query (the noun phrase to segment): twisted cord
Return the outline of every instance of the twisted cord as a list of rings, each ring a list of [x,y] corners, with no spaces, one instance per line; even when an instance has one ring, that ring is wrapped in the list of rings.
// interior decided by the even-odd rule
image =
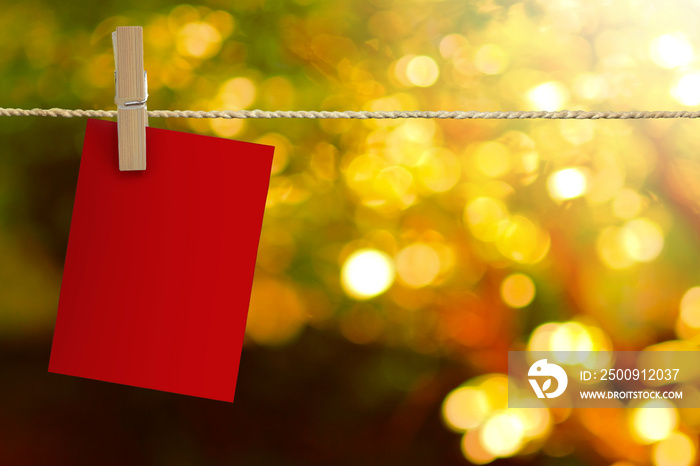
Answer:
[[[435,119],[657,119],[700,118],[700,111],[626,111],[622,112],[610,111],[509,111],[497,112],[459,111],[264,111],[260,110],[216,111],[170,111],[157,110],[148,112],[148,116],[154,118],[193,118],[254,119],[276,119],[280,118],[295,119],[389,119],[412,118]],[[27,109],[0,108],[0,116],[37,116],[70,118],[75,117],[117,118],[117,110],[72,110],[55,108],[49,109]]]

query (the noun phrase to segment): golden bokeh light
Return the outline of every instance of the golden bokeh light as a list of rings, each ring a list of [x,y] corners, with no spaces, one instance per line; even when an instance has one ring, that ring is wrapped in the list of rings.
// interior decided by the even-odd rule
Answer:
[[[235,28],[235,22],[232,16],[228,11],[220,10],[216,10],[206,15],[205,22],[213,26],[220,34],[222,38],[226,38],[231,35]]]
[[[177,49],[180,54],[202,59],[210,58],[218,53],[221,47],[222,37],[218,30],[211,25],[205,22],[192,22],[183,26],[178,34],[177,43]]]
[[[603,204],[611,200],[624,188],[625,180],[625,174],[622,167],[618,161],[612,160],[600,163],[596,171],[587,171],[587,185],[585,197],[588,202],[592,205],[598,205]]]
[[[480,387],[489,400],[489,405],[493,411],[507,410],[508,400],[508,377],[503,374],[487,374],[476,378],[470,381]]]
[[[568,101],[569,97],[569,91],[562,83],[555,81],[550,81],[541,84],[533,88],[527,92],[527,97],[534,110],[549,111],[554,111],[561,110]]]
[[[452,58],[462,49],[467,48],[469,43],[467,38],[460,34],[453,33],[446,36],[441,39],[439,46],[439,50],[442,57],[447,59]]]
[[[660,399],[656,400],[645,401],[631,411],[630,418],[630,426],[633,435],[638,442],[645,444],[649,444],[660,441],[669,437],[676,428],[679,420],[678,412],[675,406],[667,400]]]
[[[664,232],[657,223],[647,218],[640,217],[629,221],[621,227],[607,227],[600,232],[597,243],[597,252],[603,264],[612,269],[620,269],[628,267],[636,263],[644,263],[653,261],[660,255],[664,246]]]
[[[494,44],[486,44],[477,51],[474,58],[474,64],[478,70],[485,74],[492,75],[502,74],[508,66],[509,58],[505,50],[498,45]]]
[[[244,109],[249,106],[255,101],[256,95],[256,85],[251,79],[244,77],[237,77],[225,81],[221,86],[215,101],[215,106],[225,109],[236,110]]]
[[[599,235],[596,244],[596,250],[599,258],[604,265],[611,269],[620,269],[628,267],[636,263],[627,253],[623,246],[622,241],[621,229],[617,227],[607,227],[602,230]]]
[[[374,249],[361,249],[350,255],[345,261],[342,267],[341,277],[341,281],[343,288],[348,295],[356,299],[362,300],[371,298],[383,293],[393,284],[395,275],[394,266],[389,256],[382,252]]]
[[[188,60],[180,56],[175,56],[169,62],[169,66],[163,69],[160,78],[162,84],[172,89],[181,89],[191,84],[191,83],[194,78],[193,72],[193,67]],[[202,107],[197,108],[206,108],[207,103],[201,100]],[[200,105],[200,100],[196,103]]]
[[[495,241],[507,225],[508,215],[508,211],[505,205],[500,201],[496,199],[488,197],[478,197],[466,206],[464,213],[464,218],[465,222],[469,227],[473,235],[478,239],[488,242]]]
[[[514,215],[507,220],[500,231],[495,243],[498,250],[503,256],[515,262],[523,264],[533,264],[541,261],[545,257],[549,250],[550,244],[550,239],[549,234],[529,219],[520,215]]]
[[[271,168],[271,174],[275,175],[283,172],[289,163],[290,153],[293,150],[289,140],[284,135],[277,133],[266,133],[257,139],[255,142],[259,144],[274,146],[274,156]]]
[[[450,428],[456,431],[465,431],[480,426],[490,413],[491,409],[488,398],[479,387],[464,386],[456,389],[449,393],[443,402],[442,409],[442,415],[445,422]]]
[[[374,180],[381,170],[387,166],[386,161],[377,155],[371,154],[357,156],[350,162],[344,170],[345,179],[348,186],[359,194],[367,197],[371,197]]]
[[[289,109],[293,107],[297,95],[297,91],[289,79],[282,76],[271,76],[264,80],[259,84],[257,93],[261,108],[266,108]],[[323,120],[320,122],[331,123],[337,123],[338,120]]]
[[[404,209],[417,201],[416,186],[412,172],[403,166],[390,164],[382,157],[372,154],[355,157],[344,170],[345,179],[349,187],[359,195],[362,203],[372,208],[393,210]]]
[[[419,182],[433,192],[444,192],[454,187],[460,179],[461,173],[460,163],[458,158],[451,150],[444,148],[433,148],[424,151],[413,171]]]
[[[502,300],[509,306],[515,308],[521,308],[529,305],[535,297],[535,286],[531,278],[524,274],[520,273],[512,274],[505,278],[501,284],[500,291]]]
[[[485,449],[480,438],[480,434],[479,430],[469,430],[462,436],[461,446],[462,452],[465,458],[472,464],[478,465],[487,464],[496,459],[496,456]]]
[[[654,466],[689,466],[695,463],[697,449],[695,444],[689,436],[681,432],[674,432],[653,446],[652,453],[652,458]]]
[[[396,268],[400,279],[409,287],[418,288],[430,285],[437,277],[441,269],[440,257],[436,251],[430,245],[423,243],[415,243],[406,247],[399,252],[396,257]]]
[[[603,330],[596,326],[575,321],[559,323],[553,322],[542,324],[533,331],[527,346],[527,351],[541,351],[554,352],[553,359],[560,363],[570,365],[582,365],[590,369],[610,361],[611,356],[609,352],[613,350],[612,342],[610,338]]]
[[[186,4],[181,4],[174,7],[170,12],[167,18],[167,26],[172,33],[177,33],[185,24],[197,22],[201,19],[200,12],[194,6]]]
[[[396,128],[392,135],[396,135],[400,138],[411,142],[425,144],[431,144],[433,140],[438,132],[438,128],[435,121],[427,119],[415,119],[406,121]]]
[[[551,346],[550,342],[553,334],[558,329],[560,324],[551,322],[549,323],[541,324],[540,326],[536,327],[530,336],[527,347],[527,351],[551,351]]]
[[[612,207],[614,215],[622,219],[631,219],[640,213],[643,205],[643,198],[635,191],[627,188],[620,191],[614,199]]]
[[[413,183],[413,176],[411,172],[402,166],[393,165],[382,169],[377,175],[373,183],[374,191],[379,197],[378,205],[388,201],[393,201],[403,208],[412,204],[417,199],[411,191]]]
[[[407,72],[407,68],[409,63],[416,55],[409,54],[402,57],[391,66],[389,70],[389,77],[396,80],[401,86],[408,87],[413,86],[413,83],[408,79]],[[385,98],[378,99],[372,107],[374,109],[379,109],[382,107],[376,104],[381,103],[389,104],[389,100]],[[394,104],[393,108],[397,108]]]
[[[246,326],[246,335],[258,344],[279,345],[290,342],[303,328],[307,320],[307,314],[302,301],[297,291],[290,283],[272,278],[256,278],[252,290]]]
[[[574,167],[562,169],[555,172],[550,175],[547,180],[547,187],[550,197],[556,201],[560,201],[577,198],[585,194],[587,187],[587,177],[582,169]]]
[[[562,351],[579,351],[586,352],[594,350],[594,345],[590,334],[585,326],[577,322],[568,322],[559,326],[554,332],[550,339],[551,350]]]
[[[577,75],[573,83],[573,91],[576,96],[584,100],[591,101],[597,101],[604,100],[610,92],[608,83],[604,75],[588,72]]]
[[[659,226],[654,222],[645,218],[640,218],[631,220],[624,225],[620,234],[624,250],[630,258],[637,262],[649,262],[657,258],[664,246],[664,239],[663,232]]]
[[[474,152],[474,160],[477,167],[481,172],[490,177],[495,178],[503,176],[510,171],[511,165],[511,156],[510,152],[506,146],[498,142],[490,142],[492,141],[479,144]]]
[[[700,105],[700,72],[694,71],[680,77],[670,91],[670,95],[678,102],[686,106],[693,107]]]
[[[528,399],[521,402],[528,407],[518,408],[513,408],[509,409],[519,417],[522,423],[524,431],[524,435],[526,439],[531,439],[540,438],[547,435],[551,428],[552,424],[552,417],[549,410],[538,400],[532,399]]]
[[[700,329],[700,287],[692,287],[684,294],[681,300],[679,318],[688,326],[696,329]]]
[[[676,33],[664,34],[653,39],[650,45],[649,50],[651,58],[658,66],[669,69],[677,68],[688,65],[693,60],[693,48],[687,37],[683,33],[677,32]]]
[[[226,138],[231,138],[242,132],[246,125],[246,120],[242,119],[210,119],[209,124],[212,131],[218,136]]]
[[[431,57],[425,56],[415,56],[406,64],[406,77],[411,84],[421,87],[429,87],[436,83],[439,76],[439,69],[437,64]]]
[[[472,379],[460,387],[455,389],[447,395],[442,405],[442,416],[448,427],[457,432],[466,432],[462,438],[462,453],[472,464],[486,464],[498,457],[507,457],[515,455],[531,440],[544,438],[549,433],[552,426],[552,417],[549,411],[539,400],[533,399],[523,400],[523,408],[508,408],[509,390],[509,378],[502,374],[486,374]]]
[[[525,438],[525,427],[520,417],[510,410],[504,410],[489,417],[481,428],[479,438],[485,450],[489,453],[497,457],[506,457],[514,455],[523,445]]]
[[[581,145],[593,140],[595,133],[595,126],[596,122],[592,120],[559,120],[558,124],[560,132],[563,138],[568,142],[575,145]]]

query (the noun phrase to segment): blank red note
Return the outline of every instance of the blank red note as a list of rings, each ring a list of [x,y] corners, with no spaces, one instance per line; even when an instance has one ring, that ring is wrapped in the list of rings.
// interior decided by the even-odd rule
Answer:
[[[121,173],[118,168],[117,124],[109,121],[89,120],[84,144],[49,367],[51,372],[225,401],[233,401],[274,147],[158,129],[147,128],[147,170]]]

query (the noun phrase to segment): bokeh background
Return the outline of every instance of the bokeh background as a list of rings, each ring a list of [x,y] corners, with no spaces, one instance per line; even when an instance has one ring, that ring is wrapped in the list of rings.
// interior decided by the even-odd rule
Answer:
[[[700,327],[700,172],[698,123],[692,120],[636,121],[441,121],[149,120],[153,126],[274,145],[276,149],[235,403],[228,404],[46,373],[85,125],[82,119],[0,118],[0,463],[11,465],[92,464],[108,465],[447,464],[592,464],[684,466],[696,463],[700,412],[677,404],[593,410],[506,409],[506,351],[529,349],[586,350],[696,349]],[[111,32],[121,25],[143,25],[151,109],[376,110],[694,110],[700,103],[700,2],[688,0],[423,0],[207,0],[196,6],[163,0],[41,2],[0,0],[0,103],[3,107],[113,109],[114,90]]]

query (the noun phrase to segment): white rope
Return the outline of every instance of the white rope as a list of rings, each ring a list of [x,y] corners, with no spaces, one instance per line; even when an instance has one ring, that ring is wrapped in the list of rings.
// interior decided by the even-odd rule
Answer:
[[[623,112],[607,111],[515,111],[493,112],[461,111],[264,111],[260,110],[218,111],[156,111],[148,111],[148,116],[155,118],[193,118],[254,119],[275,119],[279,118],[298,119],[395,119],[412,118],[435,119],[657,119],[700,118],[700,111],[627,111]],[[49,109],[30,109],[0,108],[0,116],[41,116],[70,118],[75,117],[117,118],[117,111],[68,109],[53,108]]]

